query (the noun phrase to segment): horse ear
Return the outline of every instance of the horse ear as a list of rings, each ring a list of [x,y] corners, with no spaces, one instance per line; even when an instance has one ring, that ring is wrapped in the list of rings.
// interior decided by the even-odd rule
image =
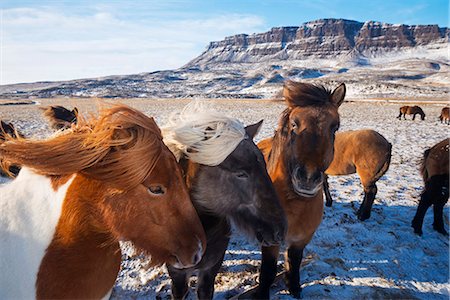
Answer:
[[[294,86],[294,82],[290,80],[287,80],[284,84],[282,93],[283,97],[286,102],[288,107],[292,107],[294,106],[292,102],[293,97],[292,96]]]
[[[263,120],[260,120],[260,121],[254,124],[246,126],[245,129],[247,135],[253,139],[258,133],[260,129],[263,122]]]
[[[330,99],[333,104],[337,107],[339,107],[342,103],[345,97],[346,91],[346,87],[344,83],[341,83],[332,93]]]

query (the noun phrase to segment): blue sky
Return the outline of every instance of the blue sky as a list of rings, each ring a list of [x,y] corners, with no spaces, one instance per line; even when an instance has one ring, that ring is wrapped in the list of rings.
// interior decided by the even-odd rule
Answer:
[[[1,0],[1,23],[0,84],[95,77],[109,75],[139,73],[180,67],[201,53],[211,40],[220,40],[232,34],[264,32],[275,26],[297,26],[305,22],[321,18],[342,18],[360,21],[372,20],[398,24],[437,24],[442,27],[449,25],[449,0],[393,0],[389,1],[321,0],[298,1],[292,0],[218,0],[112,1],[37,1]]]

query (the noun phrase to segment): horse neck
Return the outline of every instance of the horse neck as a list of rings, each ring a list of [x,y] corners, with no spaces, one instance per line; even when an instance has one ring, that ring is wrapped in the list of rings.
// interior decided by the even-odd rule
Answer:
[[[285,156],[284,145],[287,139],[281,134],[282,128],[279,128],[272,139],[271,148],[270,152],[268,154],[266,159],[268,172],[272,180],[274,180],[275,173],[278,171],[284,172],[286,171],[285,160]]]
[[[39,269],[36,288],[38,298],[61,298],[65,295],[70,295],[74,298],[100,298],[106,295],[113,285],[120,267],[120,248],[117,240],[113,238],[102,221],[101,213],[97,202],[103,197],[101,193],[105,190],[101,183],[86,178],[82,176],[76,176],[73,181],[64,201],[60,218],[52,241],[48,247]]]
[[[208,231],[215,230],[214,228],[221,227],[229,223],[225,217],[220,215],[219,212],[215,212],[204,205],[209,201],[213,201],[216,199],[200,199],[201,195],[193,191],[198,191],[197,179],[200,174],[201,170],[201,166],[197,163],[191,161],[185,158],[180,159],[180,164],[184,172],[186,184],[190,192],[191,199],[207,235],[208,235]]]

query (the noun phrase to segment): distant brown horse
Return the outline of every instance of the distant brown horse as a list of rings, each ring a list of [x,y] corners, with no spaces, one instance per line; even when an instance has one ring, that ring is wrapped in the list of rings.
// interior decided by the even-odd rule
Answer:
[[[390,164],[392,145],[380,134],[373,130],[355,130],[357,131],[337,132],[334,145],[335,151],[333,160],[331,164],[325,172],[328,175],[347,175],[357,172],[364,188],[364,199],[357,214],[359,219],[363,221],[370,217],[371,210],[377,191],[376,183],[380,177],[384,175],[388,169]],[[324,190],[326,198],[326,206],[332,206],[332,200],[328,185],[327,178],[324,179]]]
[[[400,121],[403,114],[403,118],[406,119],[406,115],[413,115],[412,121],[413,119],[414,121],[416,116],[418,113],[421,117],[421,121],[425,119],[425,114],[423,110],[418,106],[402,106],[399,110],[399,114],[397,118],[398,118]]]
[[[439,117],[439,118],[442,124],[443,123],[450,125],[450,108],[448,107],[444,107],[443,109],[442,107],[441,113]]]
[[[420,170],[425,186],[420,199],[416,214],[412,222],[415,234],[422,235],[422,230],[423,220],[427,210],[433,204],[434,217],[433,228],[441,234],[448,235],[448,234],[444,227],[443,216],[443,209],[449,198],[449,140],[448,137],[424,152],[424,157],[422,161]]]
[[[71,124],[77,124],[78,110],[75,106],[72,111],[62,106],[50,106],[48,107],[41,108],[45,117],[48,119],[52,128],[57,130],[70,128]]]
[[[298,298],[301,292],[299,270],[305,246],[310,242],[323,217],[323,181],[324,173],[332,161],[334,136],[340,122],[338,108],[344,99],[346,89],[343,83],[332,92],[323,87],[311,84],[288,81],[284,87],[283,94],[288,107],[283,112],[280,119],[278,128],[273,138],[263,140],[258,145],[265,157],[269,174],[273,182],[279,198],[288,220],[288,229],[286,237],[287,250],[286,255],[286,282],[291,295]],[[255,291],[253,297],[258,298],[269,298],[270,287],[275,277],[279,250],[278,246],[266,247],[262,246],[262,261],[259,287]]]

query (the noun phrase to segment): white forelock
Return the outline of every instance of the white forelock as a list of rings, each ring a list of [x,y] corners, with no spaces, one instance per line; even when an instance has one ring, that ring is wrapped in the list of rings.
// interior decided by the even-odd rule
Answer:
[[[195,162],[206,165],[213,166],[218,165],[225,160],[227,156],[231,154],[241,141],[245,138],[246,134],[244,126],[239,120],[227,116],[213,109],[207,108],[199,101],[194,101],[187,105],[181,112],[172,114],[169,119],[168,123],[162,127],[162,132],[164,137],[164,141],[169,148],[179,160],[183,154],[189,159]]]

